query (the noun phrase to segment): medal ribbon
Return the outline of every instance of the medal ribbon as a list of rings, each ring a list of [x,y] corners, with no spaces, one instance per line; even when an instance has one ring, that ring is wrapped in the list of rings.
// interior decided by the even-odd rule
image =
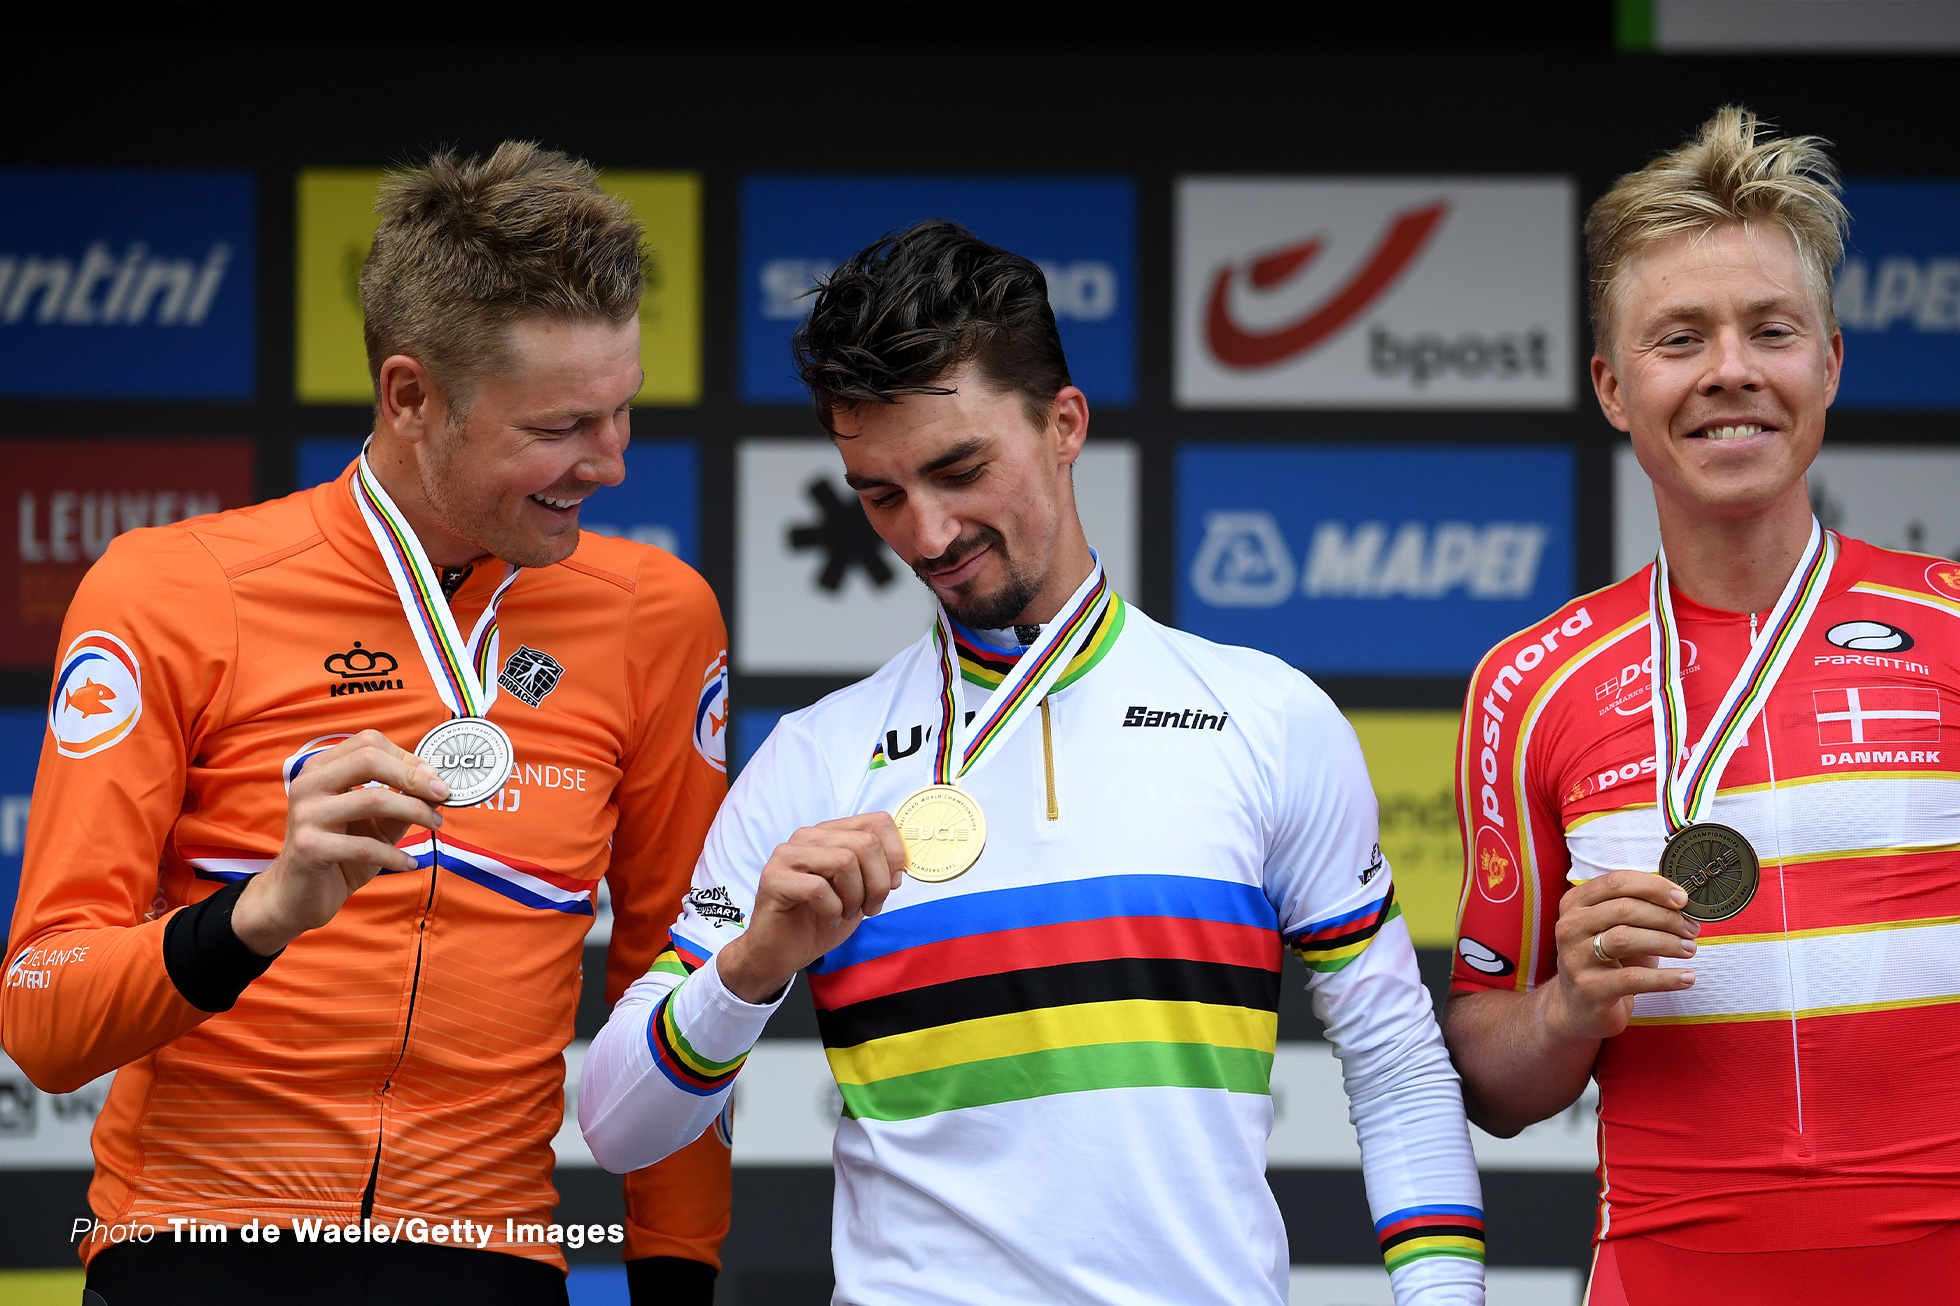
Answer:
[[[1113,595],[1098,559],[1090,575],[1066,603],[1059,617],[1045,626],[1040,637],[1023,653],[1010,673],[992,690],[968,732],[960,704],[958,657],[950,619],[942,605],[933,630],[941,664],[940,729],[935,745],[933,775],[935,783],[952,784],[972,770],[1032,715],[1023,709],[1039,702],[1065,671],[1074,641],[1099,620]]]
[[[1681,761],[1687,725],[1678,628],[1673,609],[1664,546],[1657,558],[1650,595],[1652,711],[1656,745],[1657,798],[1668,838],[1701,819],[1711,809],[1719,782],[1732,755],[1746,739],[1748,727],[1760,713],[1823,596],[1839,548],[1836,535],[1825,531],[1814,517],[1806,550],[1701,738]]]
[[[354,495],[379,550],[439,695],[455,717],[485,717],[496,699],[499,638],[497,615],[500,601],[522,570],[512,564],[467,639],[463,638],[433,569],[416,535],[372,471],[364,449],[360,459]]]

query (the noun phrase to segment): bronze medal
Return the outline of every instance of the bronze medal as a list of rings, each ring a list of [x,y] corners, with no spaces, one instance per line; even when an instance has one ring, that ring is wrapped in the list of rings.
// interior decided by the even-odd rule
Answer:
[[[984,816],[977,802],[965,791],[953,785],[935,784],[916,791],[902,802],[893,816],[907,853],[906,873],[931,884],[954,879],[972,867],[983,851],[986,835]]]
[[[1660,860],[1659,873],[1688,893],[1688,901],[1682,912],[1689,918],[1704,923],[1723,921],[1742,911],[1753,898],[1760,882],[1760,860],[1745,837],[1730,827],[1712,822],[1700,822],[1684,827],[1666,843]]]

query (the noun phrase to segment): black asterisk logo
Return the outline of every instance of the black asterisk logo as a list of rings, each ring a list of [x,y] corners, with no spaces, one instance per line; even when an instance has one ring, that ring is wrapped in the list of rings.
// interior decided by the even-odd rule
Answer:
[[[827,478],[819,477],[806,486],[806,494],[821,514],[821,522],[791,528],[787,534],[792,551],[819,549],[825,552],[825,565],[816,582],[823,589],[832,593],[840,589],[852,566],[861,567],[873,588],[883,588],[893,581],[895,574],[887,558],[884,543],[871,527],[855,497],[842,498]]]

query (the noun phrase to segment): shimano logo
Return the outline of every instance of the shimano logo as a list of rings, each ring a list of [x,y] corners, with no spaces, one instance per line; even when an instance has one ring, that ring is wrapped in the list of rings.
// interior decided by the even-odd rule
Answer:
[[[0,324],[29,322],[63,326],[115,325],[198,326],[204,322],[226,276],[233,252],[230,243],[215,242],[198,258],[155,255],[143,241],[132,242],[119,251],[98,240],[74,257],[0,251]]]
[[[1457,594],[1476,600],[1514,600],[1529,597],[1535,590],[1549,529],[1540,522],[1356,522],[1323,521],[1315,525],[1304,564],[1299,566],[1277,522],[1266,512],[1218,512],[1205,515],[1206,533],[1192,565],[1190,581],[1199,599],[1218,607],[1264,607],[1280,605],[1296,592],[1307,598],[1405,598],[1431,600]]]

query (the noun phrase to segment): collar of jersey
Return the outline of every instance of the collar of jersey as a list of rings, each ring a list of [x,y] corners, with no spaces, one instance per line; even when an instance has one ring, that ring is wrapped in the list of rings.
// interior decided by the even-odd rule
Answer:
[[[987,690],[995,689],[1012,670],[1028,646],[1005,650],[987,644],[958,622],[953,622],[954,640],[963,680]],[[1120,634],[1125,621],[1126,606],[1120,596],[1112,593],[1110,602],[1099,622],[1084,635],[1063,673],[1049,692],[1058,692],[1079,679],[1101,661]]]
[[[355,571],[392,595],[395,586],[354,497],[355,461],[335,480],[312,489],[314,517],[328,543]],[[451,600],[452,609],[460,619],[467,612],[472,621],[504,578],[504,568],[499,565],[475,566]]]

